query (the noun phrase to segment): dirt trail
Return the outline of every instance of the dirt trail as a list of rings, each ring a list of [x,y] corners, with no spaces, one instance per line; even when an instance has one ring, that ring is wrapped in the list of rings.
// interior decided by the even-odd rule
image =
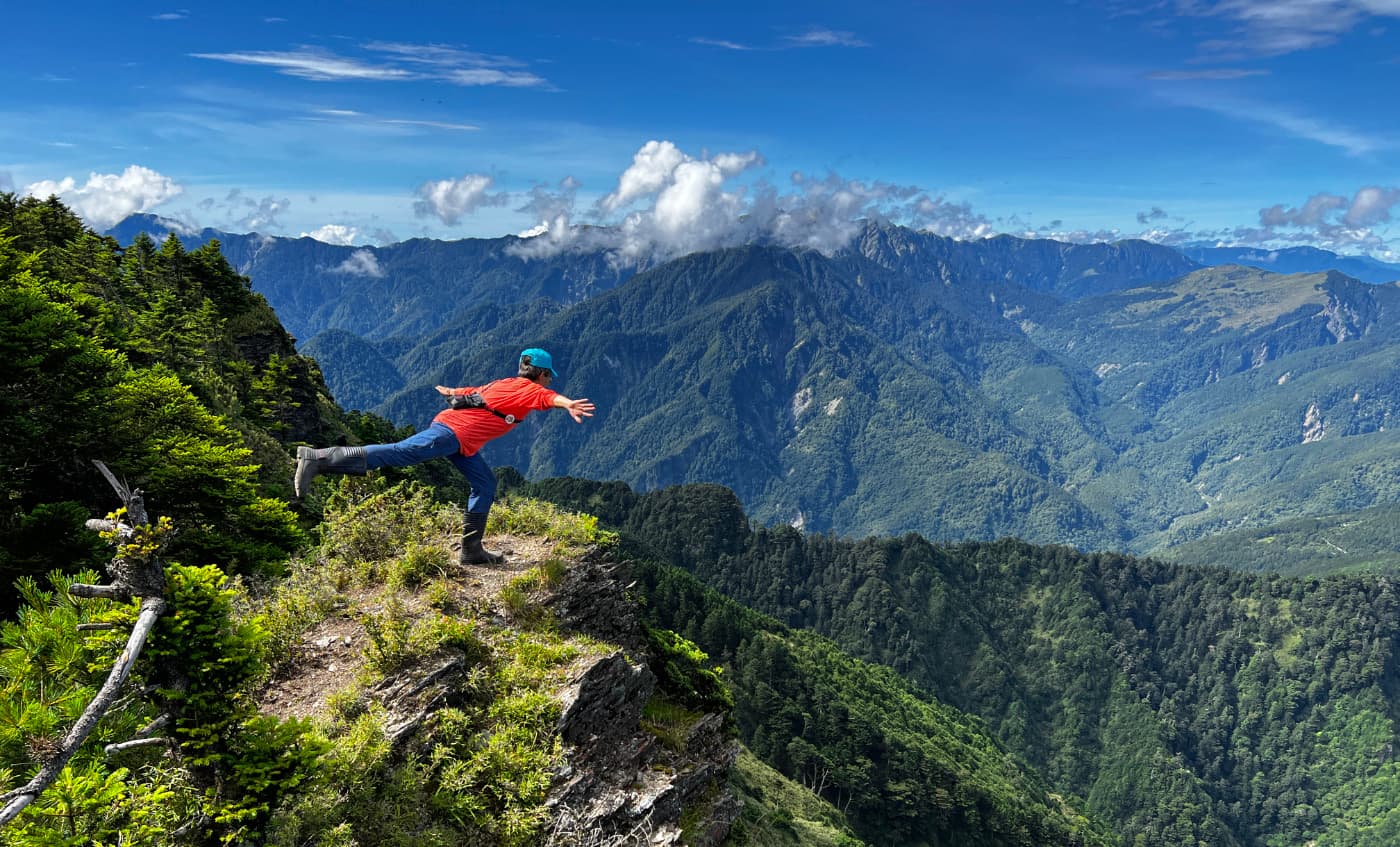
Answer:
[[[364,666],[368,637],[361,620],[364,615],[382,612],[387,589],[383,585],[348,591],[344,608],[306,631],[291,663],[257,695],[262,713],[284,719],[325,716],[329,697],[351,685]],[[545,537],[497,535],[490,538],[486,548],[507,552],[507,563],[497,566],[463,566],[455,564],[461,543],[455,540],[450,546],[453,564],[446,575],[453,606],[460,610],[472,610],[478,617],[501,618],[505,613],[499,597],[502,589],[514,578],[545,561],[555,544]],[[411,618],[430,611],[425,587],[398,592]]]

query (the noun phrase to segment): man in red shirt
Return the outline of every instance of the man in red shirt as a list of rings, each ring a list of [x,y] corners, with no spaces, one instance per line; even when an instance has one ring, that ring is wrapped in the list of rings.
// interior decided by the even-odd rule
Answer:
[[[317,474],[363,474],[371,469],[388,466],[403,467],[446,456],[466,478],[470,486],[461,555],[462,564],[499,564],[505,557],[486,550],[482,544],[487,518],[496,493],[496,477],[479,452],[485,443],[506,433],[532,412],[562,407],[578,424],[595,413],[595,404],[586,399],[573,400],[548,388],[556,373],[549,353],[536,347],[521,352],[517,377],[498,380],[479,387],[450,388],[440,385],[435,388],[442,395],[467,397],[477,393],[486,405],[446,409],[438,414],[429,428],[395,444],[323,448],[299,447],[294,487],[298,497],[305,495]]]

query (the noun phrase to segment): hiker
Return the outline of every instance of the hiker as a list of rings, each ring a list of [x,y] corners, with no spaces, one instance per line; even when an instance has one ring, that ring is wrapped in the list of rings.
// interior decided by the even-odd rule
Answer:
[[[460,559],[462,564],[501,564],[505,556],[483,548],[484,531],[497,488],[496,476],[478,452],[485,443],[506,433],[533,411],[562,407],[578,423],[593,415],[596,406],[587,399],[571,399],[548,389],[556,374],[550,354],[541,348],[528,348],[519,355],[518,377],[501,379],[479,387],[451,388],[440,385],[435,387],[439,393],[452,398],[451,407],[439,413],[428,428],[394,444],[324,448],[298,447],[294,489],[299,498],[309,490],[312,479],[321,474],[365,474],[370,468],[411,466],[438,457],[447,457],[470,484]]]

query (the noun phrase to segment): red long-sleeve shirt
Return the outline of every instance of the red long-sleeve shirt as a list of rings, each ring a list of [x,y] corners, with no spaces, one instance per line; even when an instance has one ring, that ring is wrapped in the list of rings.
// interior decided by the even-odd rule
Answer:
[[[504,414],[513,415],[517,421],[523,420],[530,412],[552,408],[558,393],[522,377],[513,377],[492,382],[483,386],[453,389],[454,394],[480,393],[490,407]],[[444,424],[454,431],[461,445],[461,453],[470,456],[478,452],[485,443],[506,433],[513,427],[504,420],[485,408],[456,410],[448,408],[434,417],[434,422]]]

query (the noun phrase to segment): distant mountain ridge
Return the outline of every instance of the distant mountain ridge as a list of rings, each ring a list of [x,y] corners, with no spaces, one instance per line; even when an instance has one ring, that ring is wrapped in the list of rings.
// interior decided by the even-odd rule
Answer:
[[[1327,270],[1336,270],[1367,283],[1382,283],[1400,280],[1400,264],[1383,262],[1367,256],[1344,256],[1314,247],[1301,246],[1273,250],[1243,247],[1198,247],[1180,247],[1181,252],[1189,258],[1206,266],[1237,264],[1280,273],[1309,273]]]
[[[515,238],[351,248],[280,239],[224,247],[280,313],[292,313],[335,394],[405,424],[421,425],[440,408],[433,383],[469,384],[498,376],[522,346],[544,344],[565,364],[561,390],[594,398],[601,411],[586,427],[539,415],[488,449],[494,465],[513,465],[533,478],[564,475],[622,479],[641,489],[706,480],[732,487],[758,520],[853,534],[917,531],[940,540],[1016,535],[1029,540],[1145,552],[1225,531],[1400,502],[1400,452],[1395,441],[1400,391],[1388,380],[1400,358],[1395,332],[1398,286],[1365,284],[1336,271],[1283,276],[1240,266],[1206,268],[1171,248],[1145,242],[1079,245],[1005,237],[966,242],[872,224],[835,256],[763,245],[694,254],[636,272],[615,268],[599,252],[526,262],[511,253]],[[355,278],[330,270],[363,250],[385,275]]]

